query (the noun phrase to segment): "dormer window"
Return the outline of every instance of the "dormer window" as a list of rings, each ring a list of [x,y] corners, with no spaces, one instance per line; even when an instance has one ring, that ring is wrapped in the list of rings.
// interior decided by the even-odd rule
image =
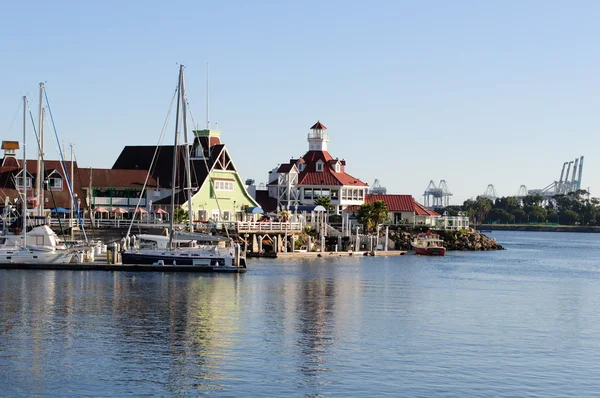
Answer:
[[[17,176],[19,177],[15,177],[15,186],[18,190],[19,188],[22,189],[23,187],[23,177],[21,176]],[[27,188],[31,188],[32,186],[32,178],[30,177],[26,177],[26,186]]]
[[[318,172],[322,172],[323,170],[323,162],[319,161],[316,164],[316,171]]]
[[[47,176],[45,182],[44,180],[45,184],[44,189],[53,190],[62,190],[63,188],[63,179],[61,175],[55,170],[51,170]]]
[[[62,178],[59,176],[51,176],[48,181],[48,183],[49,189],[54,190],[62,190]]]
[[[298,166],[298,170],[301,172],[303,172],[305,168],[305,164],[303,163],[299,163]]]
[[[32,188],[32,182],[33,178],[32,177],[28,172],[24,174],[22,170],[21,172],[16,175],[15,178],[15,187],[18,189],[22,189],[24,184],[23,183],[23,179],[24,181],[23,175],[25,175],[25,182],[27,188]]]
[[[338,173],[340,172],[341,168],[340,164],[338,161],[335,165],[335,172]]]

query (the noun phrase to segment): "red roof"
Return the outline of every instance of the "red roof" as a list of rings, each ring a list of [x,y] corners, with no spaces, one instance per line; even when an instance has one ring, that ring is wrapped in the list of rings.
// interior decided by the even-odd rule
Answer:
[[[416,215],[421,216],[428,216],[437,217],[441,215],[419,203],[410,195],[388,194],[366,194],[364,202],[371,204],[379,200],[383,201],[387,206],[389,212],[415,212]],[[346,210],[358,210],[359,206],[349,206]]]
[[[319,121],[313,125],[310,129],[313,130],[326,130],[327,128]]]

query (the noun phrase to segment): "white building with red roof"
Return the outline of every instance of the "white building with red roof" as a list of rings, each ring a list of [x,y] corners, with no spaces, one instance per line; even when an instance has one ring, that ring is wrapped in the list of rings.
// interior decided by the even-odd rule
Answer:
[[[372,204],[376,201],[382,201],[387,205],[389,221],[394,225],[403,224],[413,224],[435,226],[437,225],[442,216],[440,214],[416,201],[411,195],[393,194],[366,194],[364,203]],[[346,209],[347,211],[356,212],[359,210],[359,206],[351,206]]]
[[[346,161],[332,156],[328,151],[329,135],[325,133],[326,127],[319,121],[311,127],[307,138],[309,145],[309,150],[300,159],[292,159],[287,163],[282,164],[270,171],[268,187],[269,197],[276,199],[278,208],[283,209],[294,210],[294,206],[313,205],[316,198],[322,196],[329,197],[337,215],[346,207],[354,205],[362,205],[369,185],[345,172]]]

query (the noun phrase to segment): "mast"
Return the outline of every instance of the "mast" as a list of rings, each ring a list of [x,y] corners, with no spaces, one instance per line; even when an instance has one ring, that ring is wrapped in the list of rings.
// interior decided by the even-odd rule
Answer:
[[[191,180],[191,173],[190,144],[188,136],[186,109],[185,84],[182,69],[181,74],[181,88],[182,110],[182,117],[183,127],[185,139],[185,159],[186,185],[186,189],[188,193],[187,197],[188,211],[188,215],[189,227],[191,233],[194,229],[193,224],[193,213],[192,198],[193,196]]]
[[[207,62],[206,67],[206,116],[206,129],[208,130],[210,129],[209,124],[209,65]]]
[[[171,203],[171,210],[169,228],[169,242],[168,246],[170,250],[172,249],[173,235],[173,229],[175,209],[175,199],[176,181],[177,155],[178,151],[179,129],[180,110],[180,106],[182,101],[181,92],[182,85],[183,71],[184,66],[180,65],[179,79],[177,91],[178,91],[178,98],[176,110],[175,136],[174,140],[173,153],[172,178],[171,183],[172,188]]]
[[[26,142],[26,121],[27,101],[27,97],[23,95],[23,169],[22,173],[23,195],[22,227],[23,239],[23,243],[26,247],[26,239],[27,217],[26,213],[27,209],[27,186],[26,182],[27,170]]]
[[[42,167],[44,146],[43,123],[44,112],[43,111],[43,102],[44,84],[42,81],[39,85],[39,130],[38,145],[37,168],[36,184],[37,206],[37,216],[44,216],[44,187],[43,183],[44,179],[44,168]]]
[[[71,203],[70,216],[70,220],[69,224],[71,232],[71,239],[74,239],[73,211],[74,205],[74,199],[73,178],[73,145],[71,142],[70,146],[71,150],[71,161],[70,176],[69,176],[71,188]]]

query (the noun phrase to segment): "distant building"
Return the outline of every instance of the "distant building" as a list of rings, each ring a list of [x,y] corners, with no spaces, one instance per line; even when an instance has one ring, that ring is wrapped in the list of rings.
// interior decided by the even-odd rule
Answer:
[[[329,197],[335,214],[339,214],[345,207],[353,205],[362,205],[369,185],[345,172],[346,161],[332,156],[328,151],[329,135],[324,132],[327,128],[319,121],[310,128],[307,140],[310,148],[300,159],[292,159],[287,163],[283,163],[269,172],[268,197],[271,201],[276,201],[278,210],[288,209],[293,212],[295,206],[308,205],[313,205],[316,198],[322,196]],[[263,207],[271,207],[273,204],[268,204],[266,198],[260,198],[257,190],[257,198]]]
[[[365,197],[365,203],[371,204],[379,200],[383,201],[387,205],[389,221],[394,225],[401,224],[414,224],[435,226],[441,215],[433,210],[417,202],[411,195],[389,194],[367,194]],[[346,210],[350,212],[357,212],[360,206],[352,206]]]

